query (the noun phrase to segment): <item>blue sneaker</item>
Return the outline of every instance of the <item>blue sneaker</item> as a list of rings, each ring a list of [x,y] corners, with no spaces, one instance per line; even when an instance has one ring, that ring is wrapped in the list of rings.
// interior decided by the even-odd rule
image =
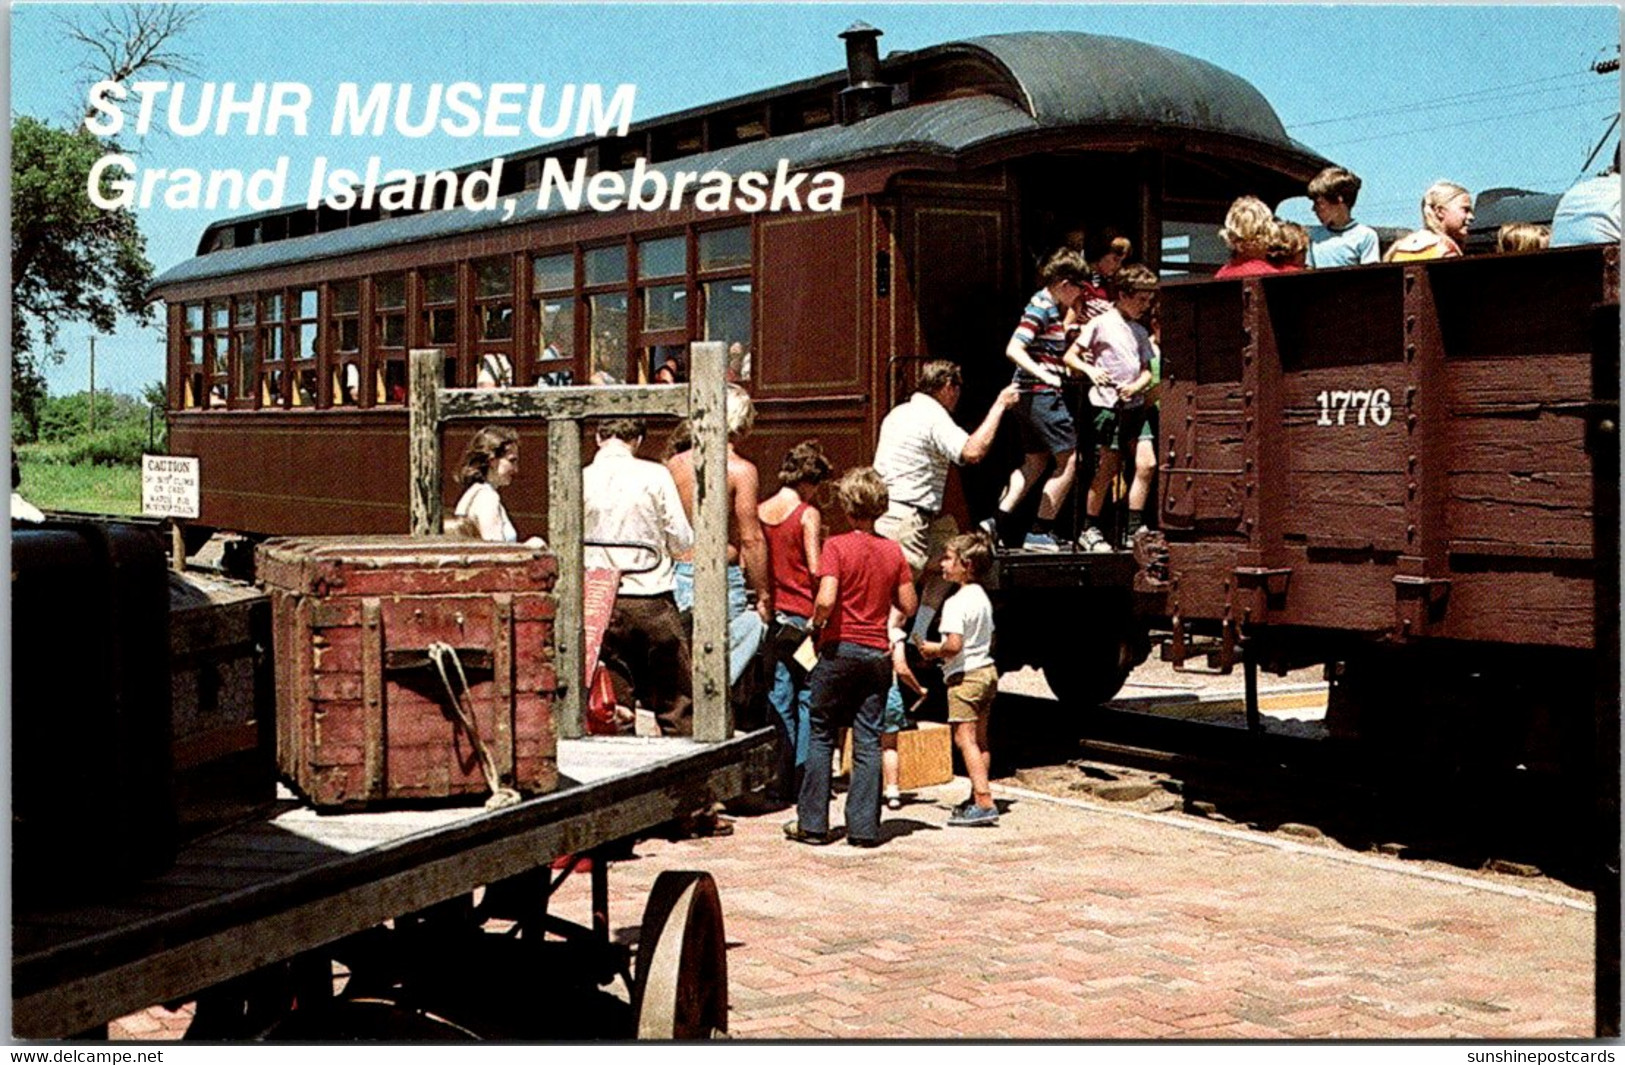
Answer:
[[[1025,550],[1050,553],[1059,552],[1059,545],[1053,536],[1047,533],[1029,533],[1026,538],[1023,545]]]
[[[999,814],[996,807],[988,808],[980,807],[973,804],[968,807],[954,812],[946,823],[951,826],[969,827],[994,826],[999,823]]]

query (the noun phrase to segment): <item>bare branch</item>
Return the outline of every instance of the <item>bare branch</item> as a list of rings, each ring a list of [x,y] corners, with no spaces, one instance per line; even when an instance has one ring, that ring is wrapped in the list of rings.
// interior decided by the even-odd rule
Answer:
[[[116,8],[96,7],[75,18],[60,17],[58,21],[69,38],[86,49],[88,54],[79,67],[84,71],[83,90],[98,81],[125,83],[143,74],[192,75],[197,72],[189,57],[173,48],[174,42],[204,16],[203,8],[174,4],[126,4]],[[84,117],[90,117],[95,110],[87,107]]]

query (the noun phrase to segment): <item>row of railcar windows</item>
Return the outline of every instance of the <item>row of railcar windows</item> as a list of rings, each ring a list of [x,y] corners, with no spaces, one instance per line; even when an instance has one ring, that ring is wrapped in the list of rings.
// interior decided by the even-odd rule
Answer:
[[[311,286],[214,298],[184,305],[179,406],[185,409],[400,405],[406,400],[408,349],[434,346],[446,352],[446,387],[505,387],[520,384],[625,383],[685,380],[687,344],[694,339],[719,340],[729,346],[731,379],[749,379],[752,323],[751,243],[749,226],[737,226],[528,257],[529,278],[516,277],[516,257],[500,256],[330,282]],[[529,313],[521,324],[521,302]]]

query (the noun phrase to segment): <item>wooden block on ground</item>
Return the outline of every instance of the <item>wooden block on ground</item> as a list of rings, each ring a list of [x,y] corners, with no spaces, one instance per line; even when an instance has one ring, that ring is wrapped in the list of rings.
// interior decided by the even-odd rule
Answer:
[[[916,728],[898,733],[899,769],[899,788],[908,791],[947,783],[953,779],[951,730],[947,724],[936,722],[919,722]],[[842,753],[842,771],[849,775],[851,768],[851,738],[849,730]]]

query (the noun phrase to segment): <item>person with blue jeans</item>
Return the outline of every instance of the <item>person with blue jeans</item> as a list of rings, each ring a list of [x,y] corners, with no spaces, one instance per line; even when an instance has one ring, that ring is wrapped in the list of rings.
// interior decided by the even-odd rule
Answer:
[[[830,465],[816,440],[807,440],[791,448],[779,467],[780,490],[756,508],[766,540],[773,585],[776,627],[772,644],[774,668],[769,700],[779,740],[778,774],[768,790],[771,798],[792,802],[799,791],[799,776],[807,762],[810,699],[809,674],[793,657],[809,631],[815,593],[813,574],[818,573],[822,538],[822,516],[814,501],[818,488],[830,473]]]
[[[735,683],[757,652],[773,616],[772,589],[768,569],[767,548],[757,516],[758,474],[755,465],[735,451],[752,429],[756,412],[748,393],[737,385],[728,385],[726,400],[728,440],[726,481],[730,508],[728,558],[729,658],[729,683]],[[673,478],[686,515],[693,520],[696,483],[692,449],[684,447],[666,459],[666,466]],[[692,554],[678,558],[675,593],[680,612],[692,609]],[[757,594],[753,610],[749,602],[747,588]]]
[[[889,498],[884,480],[872,467],[850,470],[837,485],[838,498],[854,529],[826,541],[820,557],[818,590],[811,621],[821,649],[810,680],[808,758],[798,798],[797,818],[783,826],[786,837],[797,842],[821,846],[834,840],[829,824],[832,763],[838,729],[852,729],[853,757],[846,806],[846,836],[852,846],[877,846],[880,841],[881,764],[880,737],[882,713],[891,677],[889,618],[893,607],[904,617],[912,615],[917,605],[912,572],[898,544],[875,533],[874,521],[886,512]]]

